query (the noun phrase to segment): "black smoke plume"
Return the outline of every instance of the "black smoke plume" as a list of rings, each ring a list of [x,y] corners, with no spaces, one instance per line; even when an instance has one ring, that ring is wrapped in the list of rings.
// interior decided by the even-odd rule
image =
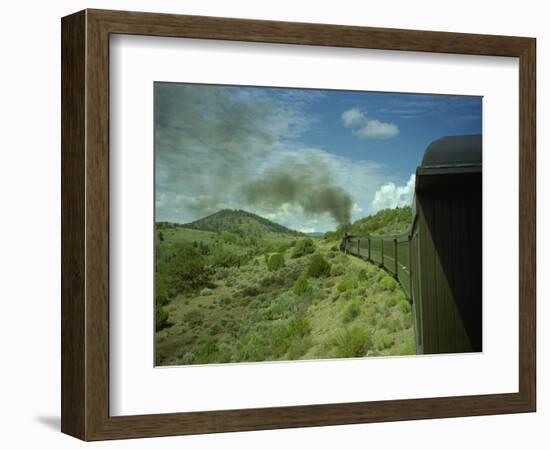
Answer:
[[[297,158],[287,158],[283,163],[274,168],[266,170],[259,178],[244,184],[241,190],[245,201],[255,206],[263,208],[278,208],[285,204],[299,205],[307,215],[313,216],[328,213],[341,226],[349,223],[353,201],[349,193],[343,188],[335,184],[330,174],[330,169],[323,161],[310,158],[305,160],[297,160]]]

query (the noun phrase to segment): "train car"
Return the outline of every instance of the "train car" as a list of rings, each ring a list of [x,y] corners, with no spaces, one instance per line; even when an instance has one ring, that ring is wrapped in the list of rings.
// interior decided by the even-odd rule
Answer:
[[[410,236],[412,279],[412,294],[418,353],[478,352],[482,350],[482,144],[481,135],[444,137],[430,144],[426,150],[421,165],[417,168],[413,209],[413,223]]]
[[[382,267],[399,281],[408,299],[412,302],[417,353],[421,354],[477,352],[482,351],[482,176],[481,164],[482,144],[480,135],[445,137],[431,143],[425,151],[421,165],[417,168],[413,206],[413,219],[410,229],[404,234],[388,236],[356,236],[346,235],[342,240],[341,249]]]

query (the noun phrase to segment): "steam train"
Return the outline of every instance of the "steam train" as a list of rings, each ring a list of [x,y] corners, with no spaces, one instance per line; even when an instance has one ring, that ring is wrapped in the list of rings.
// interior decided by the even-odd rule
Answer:
[[[421,354],[482,352],[482,135],[445,136],[431,143],[425,151],[421,164],[416,171],[415,191],[412,209],[412,222],[407,232],[398,235],[378,236],[359,236],[345,235],[340,244],[341,250],[378,265],[383,268],[398,280],[412,306],[417,352]]]

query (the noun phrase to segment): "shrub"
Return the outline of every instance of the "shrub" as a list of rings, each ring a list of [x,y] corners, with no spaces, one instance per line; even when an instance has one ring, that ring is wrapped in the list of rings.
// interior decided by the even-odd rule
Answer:
[[[397,286],[396,280],[386,274],[380,281],[380,287],[385,290],[394,290]]]
[[[213,259],[212,263],[214,266],[226,268],[235,267],[239,267],[246,262],[246,258],[236,254],[230,252],[222,251],[217,253]]]
[[[286,316],[288,312],[288,306],[285,302],[281,301],[278,301],[274,303],[268,308],[268,319],[273,320],[282,318]]]
[[[288,355],[288,360],[294,360],[298,359],[306,353],[312,345],[312,341],[311,337],[308,336],[300,338],[296,338],[292,340],[289,346]]]
[[[331,268],[329,263],[325,259],[322,255],[315,255],[312,259],[308,267],[307,272],[308,276],[316,278],[330,276],[330,272]]]
[[[363,305],[363,301],[361,297],[355,297],[353,300],[346,304],[343,310],[343,315],[342,319],[344,323],[348,323],[352,321],[360,314],[362,305]]]
[[[331,275],[334,276],[339,276],[344,274],[345,273],[345,269],[343,265],[341,264],[337,264],[333,266],[331,270]]]
[[[269,349],[266,339],[257,332],[253,331],[248,333],[239,340],[238,345],[238,359],[241,361],[262,361],[266,359]]]
[[[412,314],[407,314],[402,316],[402,323],[403,329],[409,329],[413,324]]]
[[[389,333],[385,333],[380,335],[379,335],[376,340],[376,348],[379,350],[383,350],[388,348],[394,345],[395,341],[394,335]]]
[[[187,324],[191,327],[194,327],[202,325],[204,318],[204,313],[197,309],[195,309],[185,314],[184,319]]]
[[[416,347],[414,335],[412,335],[407,339],[396,349],[395,354],[400,355],[415,355],[416,353]]]
[[[334,337],[332,342],[337,351],[336,356],[345,358],[348,357],[360,357],[365,356],[372,344],[372,338],[370,332],[358,327],[356,327],[350,330],[346,329],[340,332]]]
[[[277,253],[272,255],[269,259],[267,263],[268,270],[273,271],[274,271],[278,270],[284,266],[284,258],[283,254]]]
[[[224,306],[228,306],[232,301],[230,297],[222,297],[220,300],[220,305]]]
[[[238,293],[244,297],[254,297],[260,294],[262,292],[261,291],[258,287],[254,286],[246,286]]]
[[[221,236],[224,242],[228,243],[233,244],[237,243],[238,239],[238,236],[235,234],[227,231],[223,231],[221,234]]]
[[[298,258],[304,256],[308,254],[314,253],[315,249],[315,244],[311,238],[307,238],[301,240],[297,242],[294,248],[293,252],[291,256],[293,258]]]
[[[168,313],[165,309],[160,306],[157,306],[156,309],[155,321],[156,329],[157,331],[162,329],[168,326]]]
[[[185,352],[180,358],[180,363],[184,365],[194,364],[193,363],[196,357],[194,353],[190,352]]]
[[[311,328],[308,319],[299,317],[294,317],[289,320],[287,327],[288,327],[288,334],[292,337],[296,336],[303,337],[307,335],[311,332]]]
[[[303,295],[309,291],[310,291],[310,286],[307,277],[305,273],[302,273],[298,278],[294,284],[293,289],[293,293],[298,296],[299,296]]]
[[[411,307],[409,301],[403,298],[399,300],[399,301],[397,304],[398,309],[404,314],[409,314],[411,311]]]
[[[167,283],[166,276],[157,272],[156,277],[155,294],[155,298],[157,307],[165,305],[168,301],[168,287]]]
[[[339,292],[343,293],[349,290],[355,289],[359,286],[358,285],[357,279],[349,277],[337,283],[337,288]]]
[[[166,271],[170,284],[174,289],[178,293],[193,291],[197,290],[208,285],[210,277],[210,271],[206,266],[204,257],[197,252],[192,246],[183,246],[178,249],[173,257],[166,262]]]
[[[401,330],[402,330],[402,322],[397,318],[392,318],[392,319],[388,321],[387,329],[391,331],[391,332],[395,332]]]
[[[359,282],[363,282],[367,280],[367,272],[365,268],[363,268],[359,270],[357,274],[357,278]]]

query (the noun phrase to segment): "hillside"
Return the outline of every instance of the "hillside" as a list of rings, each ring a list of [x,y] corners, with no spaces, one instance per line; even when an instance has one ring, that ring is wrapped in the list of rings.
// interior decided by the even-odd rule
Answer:
[[[194,229],[205,231],[224,231],[238,234],[242,236],[245,235],[259,237],[267,233],[276,233],[297,236],[302,234],[255,214],[241,210],[234,210],[226,209],[184,225],[184,227]]]
[[[414,354],[415,346],[410,305],[398,283],[381,268],[338,251],[338,245],[330,240],[308,237],[294,232],[255,215],[241,211],[222,211],[190,224],[207,230],[172,224],[157,224],[156,241],[156,315],[155,353],[157,365],[175,365],[352,357]],[[392,220],[382,220],[384,227],[400,222]]]
[[[393,209],[385,209],[374,214],[358,220],[351,225],[349,229],[349,234],[366,234],[377,235],[398,234],[406,232],[410,228],[412,219],[412,212],[410,207],[402,207]]]
[[[412,208],[407,206],[390,209],[384,209],[372,215],[367,216],[356,221],[347,227],[347,233],[354,235],[366,235],[368,234],[377,236],[386,235],[392,235],[404,233],[410,228],[412,220]],[[332,240],[340,240],[344,232],[344,228],[340,228],[335,232],[329,232],[325,234],[325,238]]]

